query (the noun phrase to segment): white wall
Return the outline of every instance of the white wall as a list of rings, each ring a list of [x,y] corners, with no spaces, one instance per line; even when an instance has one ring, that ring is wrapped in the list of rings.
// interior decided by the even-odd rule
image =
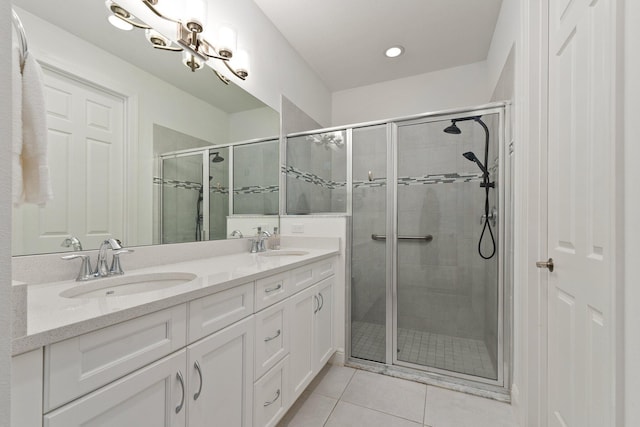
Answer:
[[[520,0],[503,0],[491,43],[486,62],[487,62],[488,87],[492,93],[498,82],[508,58],[509,54],[519,35],[520,23]]]
[[[358,123],[417,114],[446,109],[471,106],[487,103],[492,92],[487,85],[487,65],[484,61],[467,65],[404,78],[336,92],[332,94],[332,126]]]
[[[256,135],[279,138],[280,128],[280,118],[278,112],[271,108],[264,107],[256,109],[250,110],[237,113],[229,114],[229,129],[228,142],[235,142],[245,141],[257,138]],[[248,122],[252,125],[247,126]]]
[[[0,332],[0,386],[0,426],[8,426],[10,421],[10,355],[11,339],[10,326],[11,300],[10,296],[11,282],[11,162],[11,104],[12,100],[10,71],[11,63],[7,58],[11,58],[11,43],[4,42],[0,47],[0,55],[3,59],[0,63],[0,201],[0,264]],[[6,0],[0,0],[0,39],[6,41],[11,39],[11,20],[10,2]]]
[[[624,338],[625,346],[625,367],[624,371],[625,391],[625,426],[640,426],[640,388],[640,340],[637,335],[640,324],[640,271],[637,266],[640,255],[640,247],[637,240],[640,235],[640,193],[637,185],[640,181],[640,169],[637,165],[637,160],[640,156],[640,122],[637,116],[640,111],[640,83],[638,79],[640,73],[640,4],[637,0],[626,0],[624,13],[625,33],[625,49],[624,78],[625,110],[624,123],[625,143],[624,150],[625,190],[624,235],[626,240],[624,248],[625,318]]]

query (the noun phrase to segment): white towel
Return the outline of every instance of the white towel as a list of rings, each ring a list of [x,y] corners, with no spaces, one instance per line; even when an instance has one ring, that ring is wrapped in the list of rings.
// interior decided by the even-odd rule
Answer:
[[[17,45],[12,48],[12,138],[12,200],[15,205],[19,205],[23,200],[23,189],[21,157],[22,151],[22,79],[20,65],[20,49]]]
[[[43,205],[53,197],[47,159],[47,137],[46,112],[44,98],[43,76],[42,71],[33,54],[29,53],[26,57],[22,73],[22,157],[23,202]]]

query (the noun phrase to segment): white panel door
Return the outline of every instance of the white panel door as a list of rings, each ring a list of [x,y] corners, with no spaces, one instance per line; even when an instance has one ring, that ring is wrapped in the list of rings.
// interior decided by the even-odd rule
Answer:
[[[61,241],[72,235],[80,239],[85,249],[97,248],[106,237],[123,238],[124,194],[123,166],[124,122],[124,100],[109,93],[81,81],[44,68],[44,89],[48,134],[48,159],[54,198],[44,207],[26,205],[14,210],[14,254],[25,254],[49,252],[59,252]]]
[[[615,0],[551,0],[549,11],[549,80],[549,159],[548,252],[556,267],[548,275],[548,425],[561,427],[613,426],[614,347],[612,302],[613,289],[612,258],[614,171],[612,165],[615,136],[614,132],[615,22]]]
[[[188,393],[189,427],[252,427],[253,391],[254,317],[251,316],[193,344],[188,347],[189,392]]]

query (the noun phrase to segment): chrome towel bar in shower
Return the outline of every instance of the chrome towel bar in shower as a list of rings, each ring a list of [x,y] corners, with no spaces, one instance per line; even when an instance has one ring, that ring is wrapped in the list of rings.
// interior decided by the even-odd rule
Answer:
[[[397,240],[413,240],[424,241],[429,242],[433,240],[433,236],[432,235],[420,236],[407,236],[399,235]],[[386,240],[386,235],[371,234],[371,238],[377,241]]]

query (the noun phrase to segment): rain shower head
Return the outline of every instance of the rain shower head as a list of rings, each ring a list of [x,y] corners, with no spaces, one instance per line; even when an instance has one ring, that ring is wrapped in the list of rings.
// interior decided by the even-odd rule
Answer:
[[[218,163],[224,161],[225,159],[219,155],[219,152],[213,152],[215,153],[210,153],[210,157],[213,156],[212,163]]]
[[[486,177],[490,174],[489,173],[485,166],[484,166],[473,152],[466,152],[462,155],[468,160],[476,163]]]
[[[452,134],[457,135],[461,134],[461,130],[457,127],[456,123],[453,119],[452,122],[452,124],[448,127],[444,129],[444,132],[448,134]]]

